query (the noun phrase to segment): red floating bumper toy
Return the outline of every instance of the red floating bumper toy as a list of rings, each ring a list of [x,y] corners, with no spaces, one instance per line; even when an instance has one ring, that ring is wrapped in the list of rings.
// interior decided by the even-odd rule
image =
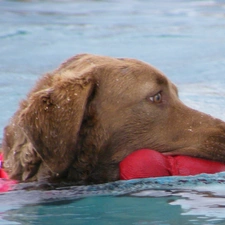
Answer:
[[[225,171],[225,164],[223,163],[208,160],[186,156],[180,156],[182,155],[174,156],[166,156],[156,151],[148,149],[142,149],[134,152],[127,156],[119,165],[120,169],[120,180],[126,180],[140,178],[158,177],[167,176],[182,176],[195,175],[203,173],[213,174],[214,173]]]
[[[3,156],[4,155],[0,154],[0,192],[6,192],[12,189],[12,186],[17,183],[15,180],[10,180],[7,173],[4,171],[3,166]]]

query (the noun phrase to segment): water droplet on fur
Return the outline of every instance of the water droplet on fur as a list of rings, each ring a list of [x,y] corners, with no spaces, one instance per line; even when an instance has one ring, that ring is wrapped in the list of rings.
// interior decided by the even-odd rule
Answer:
[[[191,126],[188,130],[188,131],[193,132],[193,130]]]

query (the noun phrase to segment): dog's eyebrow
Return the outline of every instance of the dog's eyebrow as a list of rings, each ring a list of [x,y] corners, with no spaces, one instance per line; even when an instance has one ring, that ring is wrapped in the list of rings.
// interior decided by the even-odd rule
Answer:
[[[162,85],[167,85],[168,84],[168,80],[164,77],[157,77],[156,80],[157,84]]]

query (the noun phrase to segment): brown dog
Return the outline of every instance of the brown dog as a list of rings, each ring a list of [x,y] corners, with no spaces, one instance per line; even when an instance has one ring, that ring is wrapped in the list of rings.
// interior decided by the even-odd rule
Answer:
[[[61,180],[73,181],[83,183],[98,183],[112,181],[119,179],[118,163],[127,155],[140,148],[150,148],[166,154],[181,154],[225,162],[225,123],[210,116],[189,108],[179,100],[177,88],[158,70],[147,64],[137,60],[123,58],[119,59],[101,56],[83,54],[74,57],[63,63],[59,69],[42,77],[32,91],[28,94],[27,99],[22,101],[18,110],[4,131],[3,150],[5,161],[4,165],[11,178],[24,181],[46,179],[50,181]]]

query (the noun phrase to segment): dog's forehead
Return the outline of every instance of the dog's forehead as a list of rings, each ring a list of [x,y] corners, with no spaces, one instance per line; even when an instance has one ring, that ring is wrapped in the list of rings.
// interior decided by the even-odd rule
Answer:
[[[103,80],[108,78],[107,75],[109,75],[111,79],[116,78],[114,79],[123,78],[128,81],[130,79],[136,79],[140,82],[143,80],[153,82],[160,84],[164,84],[168,82],[166,76],[163,75],[163,73],[151,65],[142,61],[136,59],[124,58],[115,58],[111,57],[94,55],[90,54],[81,54],[83,55],[78,55],[68,60],[62,64],[58,71],[59,71],[68,77],[81,76],[86,73],[93,74],[94,77],[100,80],[101,79]]]
[[[101,94],[105,96],[103,97],[109,99],[112,101],[120,99],[120,101],[124,100],[127,104],[138,101],[146,97],[146,96],[153,95],[162,90],[165,86],[170,86],[170,82],[163,73],[152,66],[146,63],[136,60],[127,59],[119,61],[115,61],[109,64],[105,64],[98,74],[97,75],[98,89]]]
[[[87,54],[83,54],[74,57],[70,59],[62,65],[59,70],[61,74],[62,72],[64,77],[85,77],[87,76],[92,77],[99,86],[100,87],[110,90],[110,92],[117,91],[121,92],[126,89],[138,89],[144,91],[148,91],[151,89],[157,88],[159,86],[166,85],[170,82],[163,73],[151,65],[142,61],[134,59],[126,58],[117,58]]]
[[[116,83],[118,84],[118,88],[120,88],[120,82],[122,84],[121,88],[127,88],[129,85],[132,89],[135,86],[141,88],[153,89],[162,86],[168,85],[170,82],[166,76],[160,71],[151,65],[138,60],[130,59],[122,59],[122,62],[119,63],[113,66],[109,66],[108,76],[105,76],[106,82],[111,83]]]

